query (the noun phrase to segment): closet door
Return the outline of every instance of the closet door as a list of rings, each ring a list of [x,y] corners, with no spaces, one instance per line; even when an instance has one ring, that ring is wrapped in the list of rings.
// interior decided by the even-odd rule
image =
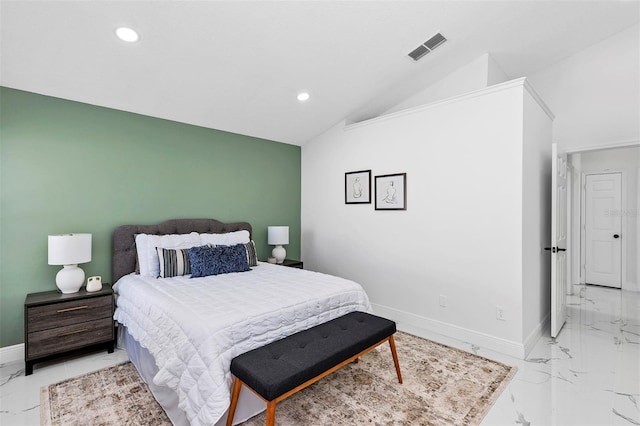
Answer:
[[[617,288],[621,288],[621,252],[622,248],[621,219],[621,173],[605,173],[585,175],[585,265],[586,283]]]

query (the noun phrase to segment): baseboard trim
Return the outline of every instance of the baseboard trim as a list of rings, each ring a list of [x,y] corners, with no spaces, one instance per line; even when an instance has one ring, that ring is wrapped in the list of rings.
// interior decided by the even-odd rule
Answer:
[[[418,334],[422,330],[443,335],[522,359],[526,357],[538,341],[545,333],[549,326],[550,317],[549,313],[538,326],[532,331],[523,344],[500,338],[428,318],[404,311],[382,305],[371,303],[376,314],[390,318],[397,322],[399,329]],[[13,362],[24,360],[24,343],[0,348],[0,365]]]
[[[524,348],[525,358],[531,352],[540,338],[546,335],[547,330],[550,330],[551,323],[551,313],[549,312],[538,325],[529,335],[525,340],[524,344]]]
[[[0,348],[0,366],[7,363],[14,362],[24,360],[24,343]]]
[[[535,332],[530,336],[531,341],[527,345],[489,335],[447,323],[420,316],[415,314],[378,304],[372,303],[373,310],[376,315],[384,316],[397,322],[398,329],[415,334],[420,335],[422,330],[428,333],[435,333],[452,338],[521,359],[524,359],[537,340],[533,340]],[[541,329],[542,325],[537,328]]]

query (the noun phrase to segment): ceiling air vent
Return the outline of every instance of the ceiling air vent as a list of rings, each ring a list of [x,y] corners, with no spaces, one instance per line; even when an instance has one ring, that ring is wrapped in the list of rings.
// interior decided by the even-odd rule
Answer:
[[[437,47],[439,46],[446,41],[446,39],[442,34],[438,33],[424,43],[424,47],[425,45],[429,50],[433,50]]]
[[[429,49],[428,49],[423,45],[421,45],[408,54],[414,61],[418,60],[428,53],[429,53]]]
[[[419,46],[407,55],[415,61],[417,61],[430,52],[442,44],[447,40],[441,33],[438,33],[432,37],[424,43]]]

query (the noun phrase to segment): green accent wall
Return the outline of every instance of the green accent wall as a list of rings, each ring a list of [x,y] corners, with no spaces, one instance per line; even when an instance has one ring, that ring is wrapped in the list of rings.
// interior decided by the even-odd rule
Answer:
[[[101,275],[104,282],[111,282],[111,232],[121,224],[149,224],[175,218],[215,218],[225,222],[244,221],[251,222],[259,258],[265,260],[272,251],[266,240],[267,225],[290,225],[290,244],[286,247],[289,258],[300,258],[301,158],[300,147],[46,96],[0,87],[0,348],[23,342],[23,303],[27,293],[56,289],[55,276],[60,267],[47,265],[47,235],[80,232],[93,233],[92,261],[81,266],[87,276]]]

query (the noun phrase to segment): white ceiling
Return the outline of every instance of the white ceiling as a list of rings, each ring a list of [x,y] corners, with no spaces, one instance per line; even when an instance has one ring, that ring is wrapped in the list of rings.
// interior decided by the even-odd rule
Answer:
[[[374,116],[406,98],[411,92],[424,88],[483,54],[489,52],[510,78],[527,76],[639,22],[640,1],[206,1],[0,1],[1,34],[0,84],[8,87],[287,143],[301,145],[342,120]],[[449,40],[419,62],[413,62],[406,54],[439,31]],[[134,27],[141,35],[139,43],[126,44],[115,37],[114,29],[122,25]],[[296,94],[305,89],[313,97],[303,104],[296,100]]]

